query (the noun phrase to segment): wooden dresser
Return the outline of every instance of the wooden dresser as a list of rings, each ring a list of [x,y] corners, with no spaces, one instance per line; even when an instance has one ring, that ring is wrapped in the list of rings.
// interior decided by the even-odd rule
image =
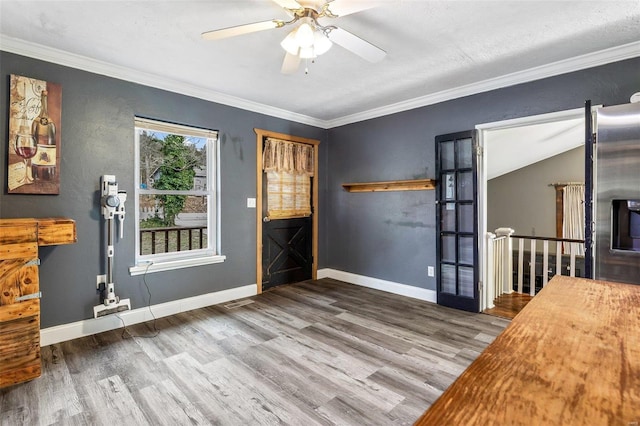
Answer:
[[[23,219],[0,219],[0,388],[26,381],[41,376],[40,341],[40,303],[38,247],[73,243],[77,242],[75,220],[60,218],[50,218],[36,219],[27,218]]]
[[[420,425],[615,425],[627,426],[640,424],[640,285],[623,284],[562,276],[556,276],[544,288],[512,321],[508,326],[443,394],[415,424]]]

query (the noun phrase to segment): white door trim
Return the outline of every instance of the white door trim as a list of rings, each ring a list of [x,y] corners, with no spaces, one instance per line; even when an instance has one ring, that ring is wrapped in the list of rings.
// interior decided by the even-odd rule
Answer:
[[[487,156],[483,154],[487,152],[486,145],[488,134],[492,131],[508,128],[514,128],[537,124],[556,122],[576,119],[584,117],[584,108],[575,108],[577,109],[566,110],[536,115],[479,124],[474,127],[478,131],[477,142],[483,155],[478,158],[477,176],[478,188],[477,200],[478,204],[479,238],[479,272],[482,284],[480,306],[481,312],[486,308],[486,303],[483,296],[485,293],[485,286],[488,281],[487,272],[486,234],[487,232]],[[592,106],[593,112],[602,106],[602,105]]]

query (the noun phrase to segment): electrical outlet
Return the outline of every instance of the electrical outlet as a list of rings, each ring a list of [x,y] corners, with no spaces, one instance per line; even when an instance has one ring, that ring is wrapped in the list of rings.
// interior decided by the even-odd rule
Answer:
[[[434,277],[435,275],[435,270],[433,266],[428,266],[427,272],[429,277]]]
[[[97,275],[96,284],[96,288],[98,288],[99,289],[101,284],[106,284],[106,275],[102,274],[104,275]]]

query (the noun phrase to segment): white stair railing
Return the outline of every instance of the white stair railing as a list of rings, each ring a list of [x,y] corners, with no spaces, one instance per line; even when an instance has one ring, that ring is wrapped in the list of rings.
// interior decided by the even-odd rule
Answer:
[[[540,288],[545,287],[551,276],[562,275],[576,276],[576,261],[578,249],[585,244],[583,240],[543,237],[532,236],[512,235],[511,238],[518,240],[518,261],[517,290],[520,294],[524,292],[524,284],[528,284],[530,295],[533,296],[537,293],[536,284],[536,277],[540,277]],[[525,240],[529,240],[530,247],[528,255],[528,267],[529,265],[528,283],[525,281],[524,264],[524,260],[527,254],[524,250]],[[549,250],[549,244],[555,242],[555,271],[549,268],[549,261],[551,254]],[[574,243],[566,245],[570,247],[569,260],[569,264],[563,267],[563,256],[567,257],[562,250],[562,243]],[[537,273],[536,268],[538,261],[538,242],[542,243],[542,258],[540,259],[542,263],[540,273]]]
[[[530,236],[514,235],[514,230],[509,228],[499,228],[493,233],[487,233],[487,285],[485,289],[485,307],[490,308],[494,307],[494,299],[505,293],[511,293],[513,289],[513,283],[517,281],[517,293],[524,293],[526,285],[531,296],[537,293],[536,278],[541,282],[539,288],[543,288],[548,282],[551,276],[558,274],[563,275],[576,276],[576,261],[578,249],[585,243],[581,240]],[[513,277],[513,253],[514,239],[517,244],[517,275]],[[570,248],[568,264],[563,267],[563,257],[568,255],[563,253],[563,243],[574,243],[564,245]],[[549,261],[555,256],[555,270],[551,269]],[[550,244],[555,243],[555,253],[550,252]],[[528,254],[525,250],[525,240],[529,241]],[[538,245],[542,245],[542,253],[538,252]],[[541,261],[539,272],[536,267]]]
[[[485,304],[486,308],[493,308],[495,299],[505,293],[512,293],[512,287],[511,283],[512,277],[512,241],[510,237],[515,231],[509,228],[499,228],[493,233],[487,233],[487,248],[488,258],[487,273],[488,281],[485,292]]]

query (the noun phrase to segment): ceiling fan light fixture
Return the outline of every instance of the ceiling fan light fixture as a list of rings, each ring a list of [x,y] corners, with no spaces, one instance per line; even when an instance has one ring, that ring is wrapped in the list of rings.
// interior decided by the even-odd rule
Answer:
[[[296,33],[295,38],[300,47],[303,48],[312,47],[314,43],[315,39],[314,34],[314,29],[309,24],[305,22],[298,27]]]
[[[305,22],[290,32],[280,43],[283,49],[289,54],[298,56],[302,59],[313,59],[322,54],[326,53],[331,48],[332,43],[326,35],[320,30],[310,24]]]
[[[328,37],[320,30],[316,30],[314,34],[314,44],[313,44],[315,55],[321,55],[327,52],[331,48],[332,44]]]
[[[300,50],[299,54],[301,59],[312,59],[316,58],[317,55],[315,51],[313,46],[309,47],[301,47]]]
[[[296,39],[297,28],[290,32],[280,44],[282,48],[290,54],[294,55],[298,55],[298,52],[300,47]]]

